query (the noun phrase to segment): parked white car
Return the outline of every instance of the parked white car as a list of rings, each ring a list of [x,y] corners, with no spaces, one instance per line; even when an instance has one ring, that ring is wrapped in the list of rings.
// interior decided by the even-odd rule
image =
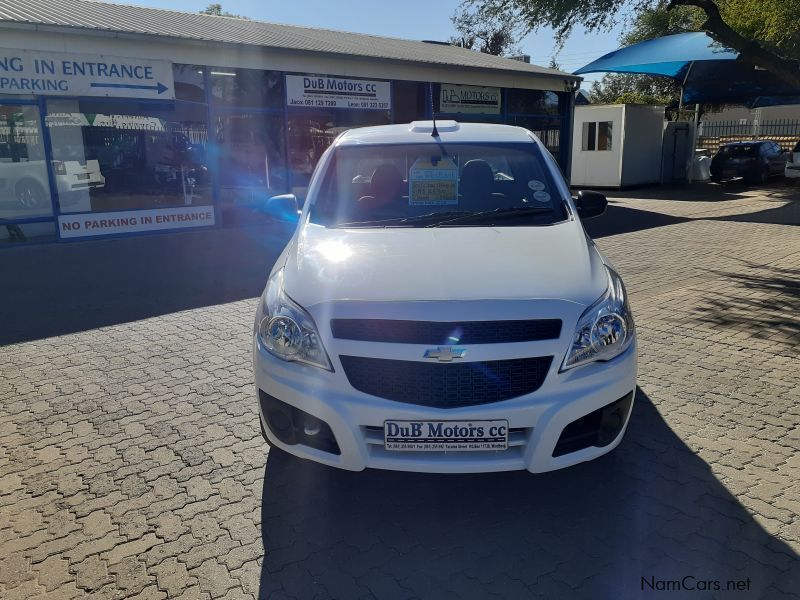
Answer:
[[[532,133],[519,127],[496,125],[430,121],[350,130],[337,138],[316,167],[295,233],[272,269],[254,321],[254,367],[262,430],[269,443],[297,456],[349,470],[372,468],[430,472],[549,471],[599,457],[620,444],[632,408],[637,370],[635,330],[625,286],[609,261],[587,236],[579,219],[601,214],[607,203],[601,194],[583,191],[573,200],[552,156]],[[298,218],[295,197],[288,195],[271,199],[273,213]]]
[[[14,199],[18,207],[25,210],[49,209],[51,201],[45,160],[27,160],[13,161],[4,157],[0,143],[0,192],[9,200]],[[105,186],[105,177],[101,174],[98,160],[87,160],[82,162],[75,160],[52,160],[53,172],[62,204],[69,206],[75,203],[77,195],[72,193]],[[91,211],[87,198],[85,210]]]
[[[795,146],[792,152],[789,156],[785,168],[785,177],[790,178],[800,178],[800,140]]]
[[[59,193],[64,193],[102,187],[105,185],[105,178],[101,172],[98,160],[86,160],[82,162],[75,160],[69,160],[65,161],[57,160],[52,160],[53,170],[57,182]]]

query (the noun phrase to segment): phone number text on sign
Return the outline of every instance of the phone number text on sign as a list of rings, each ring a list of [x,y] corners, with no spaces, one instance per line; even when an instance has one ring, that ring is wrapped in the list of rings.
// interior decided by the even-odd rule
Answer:
[[[390,82],[311,75],[286,75],[287,106],[301,107],[346,108],[373,110],[389,110],[391,106]]]
[[[411,194],[414,204],[457,204],[457,181],[438,181],[422,180],[422,181],[411,181]]]
[[[447,205],[458,204],[458,182],[459,172],[458,167],[450,157],[433,156],[417,158],[409,170],[409,205]]]

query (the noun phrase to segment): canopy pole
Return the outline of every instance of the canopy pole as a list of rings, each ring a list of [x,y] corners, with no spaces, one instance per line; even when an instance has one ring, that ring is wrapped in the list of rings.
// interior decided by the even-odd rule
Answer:
[[[680,118],[680,114],[683,109],[683,101],[684,89],[689,76],[692,69],[694,65],[695,61],[691,61],[688,66],[687,71],[681,83],[679,102],[678,114],[678,118]]]
[[[687,172],[687,183],[691,184],[693,180],[693,168],[695,156],[695,149],[697,136],[697,132],[699,112],[699,104],[695,104],[694,124],[691,136],[691,145],[689,149],[689,156]],[[687,71],[681,84],[678,119],[679,118],[683,109],[683,100],[684,88],[695,62],[696,61],[690,61]]]
[[[690,163],[688,177],[688,182],[690,185],[693,181],[693,170],[696,153],[695,149],[697,144],[699,123],[699,111],[700,105],[696,102],[694,112],[693,129],[691,138],[692,142],[690,150]]]

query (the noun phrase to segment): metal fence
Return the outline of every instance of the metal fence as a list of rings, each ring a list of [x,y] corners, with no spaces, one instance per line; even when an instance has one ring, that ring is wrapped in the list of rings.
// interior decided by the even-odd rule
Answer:
[[[800,119],[775,119],[771,120],[745,119],[740,120],[713,122],[701,122],[698,131],[697,147],[715,151],[721,146],[730,142],[764,139],[775,141],[785,150],[791,151],[800,138]]]

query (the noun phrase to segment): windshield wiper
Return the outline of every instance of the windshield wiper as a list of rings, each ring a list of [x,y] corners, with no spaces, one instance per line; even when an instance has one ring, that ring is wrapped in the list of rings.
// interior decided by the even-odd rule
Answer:
[[[523,206],[521,207],[499,208],[490,210],[474,212],[470,212],[433,224],[427,225],[427,227],[432,227],[449,226],[456,223],[480,223],[486,221],[493,225],[494,220],[500,218],[516,217],[531,214],[537,214],[553,212],[554,207]]]
[[[399,217],[389,219],[339,223],[329,226],[331,228],[348,228],[371,227],[412,227],[416,224],[422,223],[432,219],[439,223],[441,219],[447,220],[461,216],[468,216],[474,214],[468,211],[442,211],[407,217]]]

